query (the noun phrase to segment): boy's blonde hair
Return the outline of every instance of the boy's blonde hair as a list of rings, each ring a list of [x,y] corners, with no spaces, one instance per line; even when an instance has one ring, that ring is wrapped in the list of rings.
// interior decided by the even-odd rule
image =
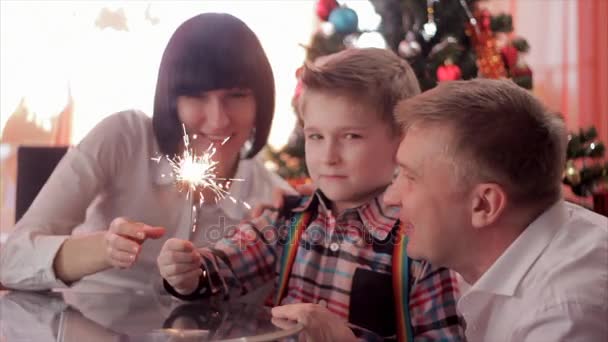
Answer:
[[[382,118],[398,129],[393,113],[397,103],[420,93],[419,83],[412,69],[407,62],[388,49],[369,48],[362,49],[349,49],[317,59],[314,64],[308,63],[304,66],[301,78],[303,91],[299,99],[298,109],[300,121],[305,106],[307,90],[315,90],[346,97],[355,103],[368,106],[377,110],[382,114]]]

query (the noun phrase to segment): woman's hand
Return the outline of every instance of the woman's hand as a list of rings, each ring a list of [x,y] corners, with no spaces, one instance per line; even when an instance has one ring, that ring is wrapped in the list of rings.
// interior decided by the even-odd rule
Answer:
[[[201,268],[202,258],[190,241],[173,238],[165,242],[157,259],[157,263],[161,276],[179,293],[185,295],[191,294],[198,286],[200,278],[203,272]]]
[[[162,237],[165,233],[165,228],[148,226],[142,223],[130,221],[124,218],[117,218],[112,221],[108,230],[84,235],[73,235],[66,239],[60,247],[53,261],[53,267],[56,277],[66,283],[71,283],[79,280],[83,277],[105,270],[111,267],[122,268],[128,268],[133,266],[141,250],[141,246],[145,240],[149,238],[156,239]]]
[[[119,217],[112,221],[108,230],[104,233],[105,255],[105,260],[110,266],[118,268],[130,268],[136,262],[144,241],[149,238],[153,239],[157,239],[161,237],[165,234],[166,228],[149,226],[143,223],[139,222],[130,221],[125,218]]]

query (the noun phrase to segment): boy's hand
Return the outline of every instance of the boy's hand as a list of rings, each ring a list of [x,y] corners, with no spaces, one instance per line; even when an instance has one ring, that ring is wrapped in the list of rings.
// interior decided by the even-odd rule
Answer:
[[[281,209],[284,205],[284,196],[289,195],[288,192],[281,188],[274,188],[272,196],[272,204],[266,203],[258,204],[251,210],[250,215],[251,218],[256,218],[260,216],[265,210],[270,209]],[[296,186],[296,190],[299,195],[308,196],[313,194],[315,190],[314,184],[303,184]]]
[[[289,304],[272,308],[272,312],[273,318],[288,319],[304,325],[303,340],[308,342],[357,341],[356,337],[345,321],[335,314],[331,313],[323,304],[299,303],[297,304]],[[280,321],[273,320],[274,323],[280,326]]]
[[[191,294],[198,287],[199,281],[203,271],[200,267],[202,262],[202,258],[190,241],[173,238],[165,242],[157,259],[157,264],[161,275],[178,293],[186,295]]]
[[[110,266],[118,268],[129,268],[135,263],[141,250],[141,246],[147,238],[157,239],[161,237],[165,234],[165,228],[149,226],[143,223],[130,221],[125,218],[119,217],[112,221],[109,228],[104,234],[105,260]]]

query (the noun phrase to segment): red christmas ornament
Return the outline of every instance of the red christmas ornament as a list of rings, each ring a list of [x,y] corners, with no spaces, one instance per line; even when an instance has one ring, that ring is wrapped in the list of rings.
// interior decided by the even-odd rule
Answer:
[[[477,10],[474,15],[478,24],[468,24],[466,32],[471,37],[476,54],[478,69],[478,76],[493,79],[499,79],[507,76],[504,63],[496,45],[496,38],[490,27],[490,13],[486,10]]]
[[[526,65],[522,66],[515,66],[512,70],[511,68],[510,74],[512,77],[531,76],[533,75],[532,70]]]
[[[514,68],[517,64],[519,51],[512,45],[507,45],[501,49],[501,53],[505,62],[507,66],[510,70]]]
[[[440,66],[437,70],[437,79],[440,81],[450,81],[457,80],[461,78],[461,72],[460,68],[456,65],[452,64],[445,64],[447,65]]]
[[[313,181],[310,178],[306,177],[303,176],[303,177],[292,178],[287,180],[287,181],[293,188],[297,188],[299,186],[307,184],[309,184]]]
[[[491,15],[489,11],[490,10],[485,9],[480,11],[479,15],[479,19],[478,19],[481,24],[481,28],[484,30],[490,30],[491,28]]]
[[[317,4],[316,5],[316,13],[319,19],[323,21],[327,21],[331,12],[336,8],[339,7],[337,0],[318,0]]]

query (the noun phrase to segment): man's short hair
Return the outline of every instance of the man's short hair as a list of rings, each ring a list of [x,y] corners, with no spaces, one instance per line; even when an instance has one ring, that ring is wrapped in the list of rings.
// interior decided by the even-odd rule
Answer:
[[[540,203],[548,205],[561,197],[561,182],[566,153],[566,131],[562,117],[550,112],[530,93],[508,80],[475,79],[468,81],[457,81],[441,83],[435,88],[411,99],[398,103],[396,110],[396,119],[405,131],[413,125],[437,124],[447,126],[451,130],[453,140],[448,148],[451,152],[457,171],[466,185],[475,182],[495,182],[503,186],[512,201],[517,205]]]

